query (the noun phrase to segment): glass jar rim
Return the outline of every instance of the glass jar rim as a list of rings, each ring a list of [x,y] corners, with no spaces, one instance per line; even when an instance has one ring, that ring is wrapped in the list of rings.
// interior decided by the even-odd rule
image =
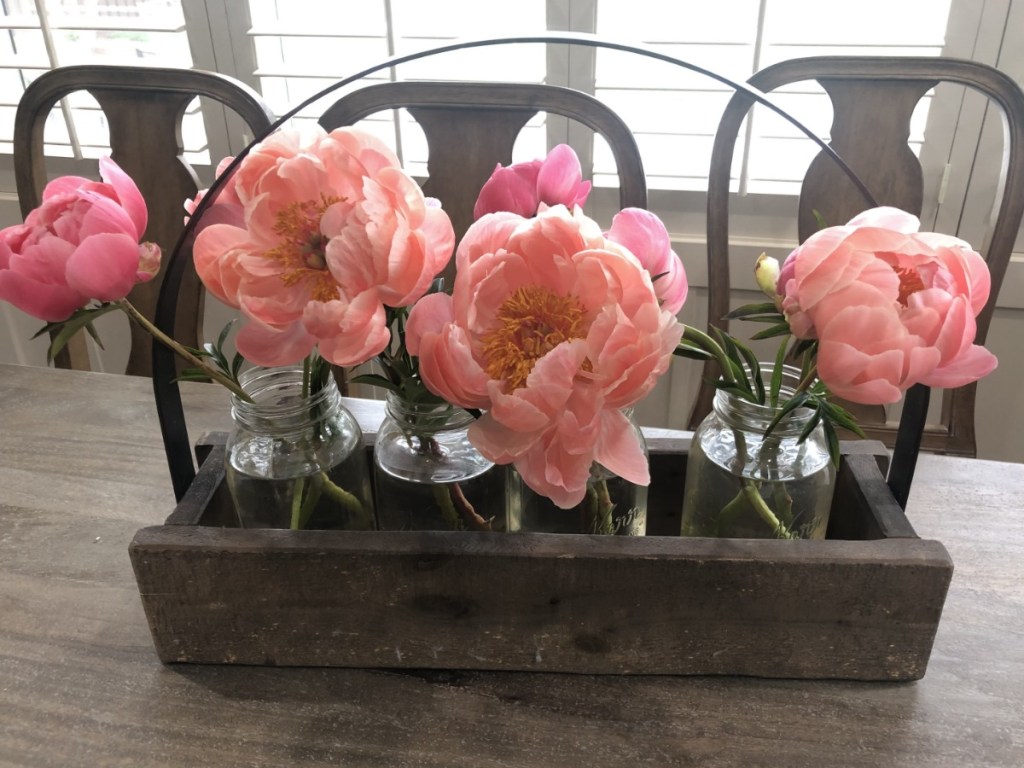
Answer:
[[[264,367],[255,366],[239,374],[239,382],[246,393],[252,398],[251,402],[232,394],[232,417],[242,426],[251,430],[279,434],[285,434],[306,428],[328,416],[340,406],[340,395],[333,377],[329,376],[321,389],[313,394],[301,395],[304,372],[301,366]]]
[[[794,394],[801,381],[800,369],[790,365],[784,365],[778,406],[757,403],[732,392],[720,389],[716,392],[713,405],[715,413],[733,428],[763,432],[780,412],[782,404]],[[801,406],[795,409],[782,418],[771,433],[782,438],[798,435],[815,415],[812,409]],[[772,362],[759,366],[763,378],[769,382],[775,367]]]
[[[402,397],[399,393],[388,391],[385,396],[386,406],[389,416],[400,423],[414,425],[417,430],[432,432],[465,428],[475,420],[473,414],[466,410],[442,400],[426,402],[412,402]]]

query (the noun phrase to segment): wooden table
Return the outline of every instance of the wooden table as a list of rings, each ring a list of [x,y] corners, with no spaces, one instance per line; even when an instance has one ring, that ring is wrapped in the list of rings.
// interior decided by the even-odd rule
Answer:
[[[156,660],[126,549],[137,528],[162,522],[174,505],[148,379],[0,365],[0,766],[473,766],[673,765],[934,767],[1024,766],[1024,466],[932,456],[922,456],[908,511],[920,535],[944,541],[957,567],[926,677],[915,684],[804,682],[731,678],[608,677],[512,673],[410,673],[363,670],[163,666]],[[227,427],[227,398],[218,387],[194,385],[185,393],[193,432]]]

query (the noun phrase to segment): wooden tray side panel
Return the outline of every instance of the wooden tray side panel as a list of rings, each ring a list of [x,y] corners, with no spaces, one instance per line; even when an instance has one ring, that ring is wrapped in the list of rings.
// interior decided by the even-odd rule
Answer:
[[[572,537],[574,546],[558,555],[559,538],[541,534],[498,537],[477,534],[309,532],[294,545],[268,548],[257,532],[164,526],[141,530],[130,548],[138,582],[160,658],[165,662],[554,671],[583,673],[734,674],[765,677],[907,680],[923,676],[952,568],[942,544],[912,540],[870,542],[773,542],[669,539],[640,541],[621,552],[589,537]]]
[[[765,677],[913,680],[924,674],[953,569],[943,545],[919,539],[889,492],[879,467],[886,457],[880,445],[867,441],[845,444],[828,541],[794,541],[680,538],[678,532],[688,437],[652,435],[649,536],[633,538],[531,534],[496,535],[460,532],[370,532],[239,530],[225,486],[223,435],[210,436],[196,453],[204,460],[195,481],[165,525],[140,530],[129,549],[158,656],[165,662],[364,667],[480,669],[622,674],[729,674]]]

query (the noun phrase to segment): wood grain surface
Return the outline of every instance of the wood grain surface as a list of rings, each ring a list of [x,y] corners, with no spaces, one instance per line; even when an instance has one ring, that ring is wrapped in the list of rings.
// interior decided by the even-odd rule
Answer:
[[[925,679],[910,684],[777,681],[730,677],[596,676],[537,673],[432,672],[161,665],[156,657],[129,562],[127,547],[138,528],[163,522],[174,504],[147,379],[0,365],[0,766],[462,766],[697,765],[720,766],[1014,766],[1024,765],[1024,515],[1024,469],[1019,465],[932,456],[922,457],[907,511],[919,536],[943,541],[957,565]],[[212,386],[195,386],[186,392],[193,433],[227,427],[227,396]]]

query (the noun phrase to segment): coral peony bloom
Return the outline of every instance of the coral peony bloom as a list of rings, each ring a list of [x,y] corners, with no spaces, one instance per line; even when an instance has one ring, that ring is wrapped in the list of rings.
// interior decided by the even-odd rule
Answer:
[[[570,208],[584,205],[591,189],[591,183],[582,180],[582,170],[577,156],[569,145],[561,144],[552,149],[545,159],[515,164],[504,167],[499,164],[486,183],[482,187],[474,208],[474,219],[478,219],[487,214],[504,211],[527,217],[535,216],[541,204],[551,206],[561,204]]]
[[[233,178],[225,184],[219,191],[216,198],[204,213],[195,230],[196,235],[210,225],[221,223],[231,224],[237,227],[244,227],[244,209],[235,189]],[[192,216],[207,193],[207,188],[198,192],[195,198],[186,200],[183,206],[187,214],[185,222]],[[216,178],[220,177],[234,160],[232,155],[221,160],[216,169]]]
[[[458,406],[488,411],[470,428],[470,438],[484,456],[500,464],[514,463],[528,485],[566,509],[582,501],[593,461],[634,483],[645,484],[650,480],[642,449],[622,409],[645,397],[668,366],[683,329],[671,312],[660,306],[650,275],[627,249],[603,237],[597,224],[579,211],[556,205],[529,219],[505,213],[486,215],[471,226],[459,246],[453,295],[431,294],[413,306],[406,328],[407,349],[419,358],[419,373],[430,390]]]
[[[618,213],[613,219],[612,226],[606,236],[610,240],[626,247],[636,256],[647,271],[651,274],[657,296],[663,303],[663,307],[674,314],[678,313],[684,304],[688,290],[688,283],[682,261],[672,249],[669,235],[664,225],[658,217],[644,209],[628,208]]]
[[[136,283],[151,279],[159,269],[160,249],[152,243],[139,244],[147,223],[146,205],[136,185],[111,159],[104,157],[99,162],[101,182],[70,176],[55,179],[46,186],[40,207],[31,212],[23,223],[0,231],[0,297],[32,316],[48,322],[61,322],[91,300],[112,301],[123,299]]]
[[[947,388],[961,386],[985,376],[997,366],[996,357],[975,343],[976,317],[988,299],[991,283],[985,261],[962,240],[935,233],[918,233],[918,219],[895,208],[878,208],[861,214],[845,226],[823,229],[793,251],[782,266],[777,287],[783,309],[796,336],[819,339],[818,370],[820,377],[836,395],[855,402],[880,404],[898,401],[903,391],[916,383]]]
[[[256,147],[240,164],[228,186],[224,210],[218,215],[219,198],[210,209],[219,219],[199,232],[193,250],[196,268],[205,286],[225,303],[240,308],[249,322],[238,332],[237,347],[246,358],[260,365],[282,365],[299,361],[317,347],[324,358],[344,367],[362,363],[383,351],[390,339],[384,306],[405,307],[423,295],[451,257],[455,236],[448,215],[424,196],[415,182],[400,169],[397,158],[385,145],[365,132],[345,127],[329,133],[317,128],[301,132],[280,130]],[[240,208],[242,219],[233,223],[229,217]]]

